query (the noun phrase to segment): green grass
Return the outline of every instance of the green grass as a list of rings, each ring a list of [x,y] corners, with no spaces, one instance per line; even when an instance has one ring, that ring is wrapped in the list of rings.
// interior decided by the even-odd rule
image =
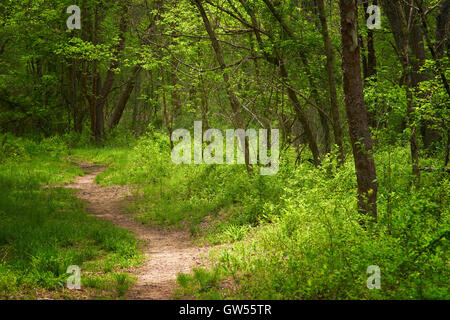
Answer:
[[[378,202],[379,220],[377,224],[360,225],[361,217],[357,210],[354,164],[349,160],[343,168],[337,168],[333,157],[324,160],[322,167],[316,170],[308,161],[295,166],[295,151],[290,149],[282,153],[280,172],[274,176],[248,176],[243,166],[176,166],[171,162],[167,139],[156,132],[140,139],[133,149],[104,149],[95,153],[75,150],[74,154],[89,160],[114,164],[99,179],[101,183],[109,184],[126,181],[132,185],[137,200],[129,210],[143,223],[188,229],[202,241],[212,244],[229,243],[226,249],[213,253],[211,269],[196,269],[190,274],[179,276],[178,281],[182,288],[178,296],[205,299],[449,299],[448,283],[450,279],[448,238],[450,229],[449,205],[450,183],[448,175],[442,172],[423,172],[419,189],[414,186],[408,148],[400,145],[377,150],[375,154],[379,186]],[[367,267],[377,264],[381,270],[382,290],[370,290],[366,287]],[[439,159],[422,155],[420,162],[424,165],[439,167]]]
[[[88,148],[76,149],[69,149],[69,158],[76,160],[82,160],[98,164],[107,166],[108,168],[96,178],[96,182],[103,186],[116,184],[123,185],[129,183],[127,175],[123,174],[123,171],[129,162],[130,156],[130,149],[125,147],[119,148],[106,147],[104,148],[86,147]]]
[[[243,166],[176,166],[171,162],[168,141],[164,135],[154,132],[137,141],[133,148],[90,148],[69,150],[70,157],[108,165],[108,169],[96,179],[101,185],[130,184],[136,199],[129,209],[136,219],[146,224],[188,229],[199,241],[214,244],[227,243],[226,249],[213,251],[211,269],[197,268],[190,274],[180,275],[178,279],[181,289],[176,296],[205,299],[449,299],[450,262],[448,242],[450,227],[449,205],[450,183],[448,174],[441,172],[423,172],[419,189],[414,186],[409,159],[409,149],[401,145],[378,149],[375,154],[379,186],[378,203],[379,223],[361,225],[361,217],[357,211],[354,164],[349,160],[343,168],[336,168],[334,156],[324,160],[321,168],[316,169],[307,161],[295,165],[295,150],[289,149],[282,153],[280,171],[276,176],[248,176]],[[104,296],[106,291],[113,291],[115,296],[121,296],[133,279],[112,275],[113,271],[130,265],[134,251],[133,246],[118,246],[103,238],[92,246],[92,256],[101,251],[103,257],[85,261],[86,257],[78,258],[84,261],[83,267],[93,273],[84,281],[100,296]],[[382,290],[370,290],[366,288],[367,268],[371,265],[378,265],[381,270]],[[65,191],[32,189],[25,194],[43,197],[42,192],[61,192],[60,210],[76,211],[64,201]],[[42,183],[57,182],[53,174],[58,168],[57,158],[51,166],[49,174],[41,173]],[[422,155],[421,160],[422,165],[439,167],[439,158]],[[61,171],[67,180],[78,173],[73,166]],[[58,262],[46,267],[57,273]],[[10,180],[24,171],[15,168]],[[90,242],[79,241],[76,246],[91,246]],[[52,193],[50,204],[60,198]],[[91,239],[87,230],[82,237]],[[65,255],[61,253],[60,260],[66,261]],[[92,271],[105,273],[103,277]],[[36,165],[30,165],[33,173]],[[9,269],[3,274],[12,274]]]
[[[206,198],[206,190],[201,191],[198,187],[192,184],[192,179],[198,180],[198,174],[204,174],[206,178],[215,176],[215,171],[205,172],[203,167],[181,167],[172,165],[167,141],[161,138],[162,142],[156,142],[152,140],[142,139],[134,149],[120,148],[106,148],[74,149],[70,150],[70,158],[107,165],[108,169],[97,177],[96,181],[101,185],[124,184],[130,184],[135,197],[135,203],[130,207],[130,211],[135,214],[137,220],[146,224],[156,225],[166,227],[188,227],[195,233],[204,217],[218,212],[224,205],[224,198],[220,196],[213,200]],[[241,168],[236,168],[239,172]]]
[[[169,143],[166,137],[158,133],[153,133],[148,136],[140,139],[132,149],[122,148],[108,148],[74,149],[70,150],[70,156],[75,159],[107,165],[108,169],[97,177],[97,182],[102,185],[123,184],[130,184],[136,201],[129,208],[137,220],[145,224],[162,226],[168,228],[188,228],[192,234],[203,234],[206,230],[201,226],[207,217],[213,224],[207,228],[208,232],[214,229],[209,240],[214,243],[225,241],[227,237],[232,241],[241,235],[234,236],[229,233],[233,230],[239,230],[240,235],[245,228],[240,228],[243,224],[247,225],[256,224],[258,219],[253,212],[242,214],[240,206],[234,205],[242,203],[241,195],[253,198],[260,199],[275,190],[270,188],[264,191],[272,179],[269,177],[263,181],[257,176],[257,182],[262,184],[255,194],[248,195],[246,191],[252,187],[253,181],[249,180],[244,168],[238,165],[232,166],[178,166],[173,164],[170,155]],[[218,241],[216,235],[221,229],[226,229],[223,237]],[[276,198],[276,193],[271,196]]]
[[[268,195],[259,203],[247,198],[240,206],[243,217],[255,211],[261,219],[259,225],[249,228],[244,224],[230,226],[222,223],[207,236],[219,242],[234,242],[231,246],[213,253],[213,268],[196,270],[188,275],[181,275],[177,280],[183,289],[180,294],[203,299],[214,297],[218,299],[435,299],[449,299],[450,262],[449,249],[450,227],[449,207],[450,181],[447,174],[442,172],[422,173],[421,188],[414,188],[407,148],[395,147],[390,150],[380,151],[376,154],[377,171],[380,185],[378,206],[379,222],[363,227],[359,222],[360,217],[356,209],[354,169],[351,163],[340,169],[328,166],[326,160],[322,169],[317,170],[301,165],[295,168],[285,162],[273,184],[281,189],[281,196],[275,200]],[[381,290],[367,290],[367,269],[372,264],[381,268]],[[205,279],[214,279],[214,285],[205,285]],[[430,158],[423,161],[437,165],[436,160]],[[253,189],[259,186],[254,182]]]
[[[59,188],[44,188],[40,186],[67,183],[82,172],[76,165],[64,160],[67,154],[53,150],[45,150],[45,144],[37,145],[27,141],[28,146],[19,153],[3,161],[0,166],[0,297],[13,299],[34,298],[42,296],[49,296],[63,298],[78,297],[91,289],[93,295],[109,297],[121,296],[134,279],[128,276],[117,278],[117,273],[139,264],[141,260],[136,241],[130,232],[118,228],[109,223],[87,215],[82,202],[75,197],[74,190]],[[82,293],[65,289],[68,276],[66,272],[70,265],[79,265],[82,273]]]

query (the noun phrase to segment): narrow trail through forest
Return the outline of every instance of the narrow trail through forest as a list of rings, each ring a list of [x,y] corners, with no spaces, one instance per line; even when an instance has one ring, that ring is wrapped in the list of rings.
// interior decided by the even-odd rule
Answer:
[[[145,256],[145,260],[142,266],[133,270],[132,273],[137,276],[137,284],[125,295],[126,299],[156,299],[167,300],[173,297],[176,284],[177,273],[188,273],[192,268],[204,264],[210,248],[194,246],[189,232],[177,230],[163,230],[153,227],[148,227],[134,220],[131,214],[124,214],[125,200],[131,196],[128,186],[113,186],[101,187],[94,182],[97,175],[103,172],[106,168],[88,163],[77,162],[81,169],[89,173],[75,178],[74,183],[65,186],[65,188],[77,189],[77,197],[86,201],[88,212],[117,226],[132,231],[138,239],[142,240],[142,248]]]

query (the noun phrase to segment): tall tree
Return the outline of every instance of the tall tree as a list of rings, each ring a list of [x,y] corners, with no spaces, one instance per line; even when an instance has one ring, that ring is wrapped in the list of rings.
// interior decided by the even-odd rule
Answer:
[[[350,136],[355,164],[358,189],[358,203],[360,211],[367,214],[371,214],[375,220],[377,217],[377,194],[378,188],[375,164],[373,157],[373,144],[369,129],[363,91],[363,85],[361,73],[360,47],[358,39],[358,9],[356,0],[340,0],[341,32],[342,37],[343,77],[345,100]]]
[[[321,31],[323,39],[327,61],[326,67],[327,71],[329,86],[330,101],[332,120],[333,129],[335,138],[335,142],[338,147],[339,157],[340,163],[343,164],[345,160],[344,155],[343,145],[342,138],[342,133],[339,109],[339,105],[338,101],[336,81],[335,76],[335,58],[330,38],[328,29],[328,25],[326,17],[325,12],[324,0],[316,0],[318,11],[319,18],[321,23]]]
[[[230,77],[226,69],[227,68],[221,46],[213,29],[210,21],[205,10],[201,0],[195,0],[195,5],[197,6],[213,48],[216,58],[221,70],[226,90],[233,113],[234,119],[236,124],[239,128],[246,129],[243,120],[242,115],[241,104],[231,85],[230,81]],[[244,140],[244,147],[245,161],[246,167],[248,172],[252,172],[252,166],[250,163],[250,158],[248,138],[246,137]]]
[[[312,96],[314,100],[317,105],[322,106],[318,112],[322,129],[324,136],[324,149],[325,153],[329,153],[331,149],[330,136],[328,121],[329,117],[327,113],[324,112],[322,100],[318,91],[319,86],[315,78],[313,73],[310,68],[310,64],[308,58],[306,54],[303,50],[299,50],[297,53],[302,63],[304,71],[307,77],[310,87]],[[279,23],[283,31],[284,35],[288,36],[288,39],[293,40],[297,38],[282,15],[277,8],[282,4],[279,2],[274,2],[273,4],[271,0],[263,0],[269,10],[274,17]]]
[[[410,147],[412,162],[412,170],[417,182],[420,178],[419,157],[419,145],[417,135],[417,127],[415,119],[415,103],[413,94],[413,90],[420,81],[420,75],[417,73],[418,67],[419,54],[417,49],[419,45],[411,46],[411,34],[413,29],[414,9],[411,5],[409,11],[405,9],[401,2],[386,0],[381,0],[391,25],[394,36],[396,42],[404,77],[406,84],[406,91],[408,124],[411,131],[410,138]],[[412,59],[411,51],[413,51],[416,47],[416,59]]]
[[[256,18],[254,12],[249,8],[247,8],[247,14],[250,15],[252,22],[245,25],[251,26],[254,31],[260,49],[264,54],[265,59],[270,63],[278,67],[281,79],[280,80],[287,90],[288,96],[293,105],[295,113],[304,130],[307,141],[313,157],[313,162],[317,167],[320,163],[320,153],[314,133],[310,122],[307,117],[306,113],[302,106],[295,90],[289,80],[289,74],[283,58],[276,48],[273,49],[274,53],[270,54],[264,49],[264,44],[261,35],[261,31],[258,27]]]
[[[82,70],[80,80],[83,91],[89,106],[91,125],[91,132],[93,140],[97,144],[102,145],[104,140],[105,112],[105,107],[109,97],[112,92],[117,70],[120,64],[119,56],[125,47],[125,35],[127,31],[129,23],[129,17],[128,12],[130,0],[119,2],[118,7],[120,19],[118,29],[118,40],[113,47],[110,53],[109,65],[103,80],[99,60],[95,58],[92,61],[84,60],[82,64]],[[88,41],[95,45],[101,44],[100,33],[100,24],[104,21],[106,14],[106,8],[104,2],[94,2],[92,19],[87,19],[86,28],[83,29],[83,40]],[[88,7],[84,5],[84,16],[89,17]],[[126,93],[123,97],[125,99]]]
[[[136,66],[133,70],[132,74],[125,84],[125,87],[120,96],[120,97],[108,122],[108,126],[110,130],[117,126],[119,124],[127,103],[135,86],[136,82],[135,80],[137,76],[141,70],[141,66]]]

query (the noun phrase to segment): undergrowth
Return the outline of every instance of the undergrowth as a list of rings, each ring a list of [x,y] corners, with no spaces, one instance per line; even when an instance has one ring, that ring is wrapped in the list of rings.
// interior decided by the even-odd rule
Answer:
[[[141,259],[135,238],[127,231],[118,228],[109,223],[86,214],[83,203],[76,198],[73,191],[55,185],[72,181],[74,177],[83,173],[76,165],[67,161],[66,144],[57,138],[48,139],[38,143],[9,136],[3,145],[0,167],[0,297],[8,299],[32,299],[42,297],[64,298],[83,297],[120,297],[135,280],[125,272],[127,268],[138,265]],[[66,283],[69,276],[66,272],[68,267],[77,264],[81,269],[81,291],[72,291],[67,289]],[[43,188],[44,184],[55,187]]]
[[[407,148],[400,143],[377,150],[375,154],[379,186],[378,207],[378,224],[361,224],[362,218],[356,208],[356,183],[353,163],[349,160],[340,169],[336,165],[334,155],[329,156],[317,170],[307,160],[295,165],[296,155],[294,150],[288,149],[282,153],[279,174],[272,176],[248,175],[242,165],[175,165],[171,162],[169,140],[163,135],[151,130],[148,135],[139,139],[133,149],[102,149],[95,153],[73,149],[73,155],[113,165],[98,178],[102,184],[127,183],[132,184],[137,200],[130,209],[142,223],[171,227],[187,228],[203,242],[213,244],[230,243],[226,250],[218,250],[212,258],[213,266],[207,270],[197,269],[190,275],[180,275],[179,282],[183,289],[179,294],[205,299],[213,298],[266,299],[448,299],[449,265],[448,247],[449,229],[449,195],[450,186],[448,174],[441,171],[423,172],[419,188],[414,186]],[[381,273],[381,290],[369,290],[366,284],[368,266],[379,266]],[[423,157],[422,164],[439,168],[438,159]]]

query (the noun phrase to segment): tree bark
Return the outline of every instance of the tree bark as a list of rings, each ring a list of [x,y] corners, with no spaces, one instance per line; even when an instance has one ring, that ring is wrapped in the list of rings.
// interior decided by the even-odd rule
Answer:
[[[133,71],[132,76],[128,80],[124,89],[119,99],[111,117],[108,123],[108,127],[110,131],[119,124],[127,103],[135,86],[135,78],[140,71],[141,70],[140,66],[136,66]]]
[[[439,49],[439,43],[443,41],[442,37],[445,38],[446,22],[442,23],[443,18],[442,15],[446,15],[448,16],[450,4],[450,0],[446,1],[446,3],[442,4],[440,12],[438,15],[437,22],[436,41],[438,42],[438,46],[436,49],[431,40],[430,34],[422,2],[415,0],[418,7],[421,18],[422,24],[423,34],[425,38],[427,45],[432,57],[435,62],[443,84],[450,99],[450,87],[444,71],[443,71],[440,59],[442,58],[442,52],[438,53]],[[444,29],[444,35],[441,35],[442,29]]]
[[[450,44],[450,39],[447,34],[448,26],[450,22],[449,16],[450,8],[450,0],[445,0],[438,9],[438,13],[436,19],[436,55],[439,60],[444,56],[445,51],[447,51],[447,55],[449,54]]]
[[[327,64],[326,66],[328,78],[330,95],[330,104],[331,108],[332,124],[335,138],[335,142],[338,147],[339,161],[342,166],[345,160],[343,147],[342,136],[342,130],[341,126],[337,91],[335,75],[335,58],[329,34],[328,28],[328,24],[326,19],[324,1],[322,0],[316,0],[317,4],[319,18],[321,23],[321,30],[324,43],[327,60]]]
[[[119,62],[118,57],[120,53],[125,47],[125,33],[127,29],[128,25],[128,2],[122,3],[122,9],[120,22],[119,27],[119,41],[115,48],[114,47],[113,56],[102,87],[99,91],[99,95],[96,100],[95,109],[96,116],[95,135],[95,139],[98,144],[103,144],[104,134],[104,108],[107,101],[108,97],[111,92],[114,83],[115,77],[115,71],[119,66]]]
[[[340,0],[341,30],[342,37],[343,73],[345,100],[350,136],[355,164],[358,188],[358,203],[360,211],[366,214],[371,214],[375,220],[377,217],[377,206],[376,204],[378,188],[375,164],[373,157],[373,145],[368,125],[366,109],[363,92],[363,86],[361,72],[360,47],[358,41],[358,10],[356,0]]]

